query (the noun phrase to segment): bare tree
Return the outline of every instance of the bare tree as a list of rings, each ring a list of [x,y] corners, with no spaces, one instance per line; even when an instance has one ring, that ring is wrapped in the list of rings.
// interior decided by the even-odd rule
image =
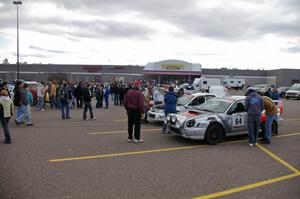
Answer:
[[[2,64],[9,64],[8,59],[6,57],[2,62]]]

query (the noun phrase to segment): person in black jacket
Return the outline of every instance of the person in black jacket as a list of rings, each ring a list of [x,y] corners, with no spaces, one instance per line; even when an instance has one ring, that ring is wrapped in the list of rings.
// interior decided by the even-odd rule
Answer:
[[[83,100],[83,92],[82,83],[81,81],[75,89],[75,94],[77,107],[78,109],[82,108]]]
[[[86,120],[87,119],[86,115],[88,108],[90,113],[90,118],[91,120],[95,120],[96,118],[94,117],[92,108],[91,101],[92,96],[91,93],[91,89],[90,89],[91,87],[89,83],[86,83],[86,84],[83,90],[83,95],[84,107],[83,116],[83,120]]]

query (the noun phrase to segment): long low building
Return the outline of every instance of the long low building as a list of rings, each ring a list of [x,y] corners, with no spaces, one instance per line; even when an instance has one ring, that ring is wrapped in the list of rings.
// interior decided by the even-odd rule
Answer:
[[[19,69],[19,75],[20,79],[41,81],[42,80],[64,80],[87,81],[97,80],[105,82],[123,81],[125,82],[132,81],[136,79],[151,80],[158,82],[171,81],[176,81],[191,82],[194,78],[201,77],[212,77],[222,79],[228,77],[240,78],[245,79],[246,85],[265,84],[273,84],[277,86],[289,86],[295,83],[300,83],[300,69],[289,69],[267,70],[250,70],[228,69],[224,68],[218,69],[210,69],[202,68],[200,64],[191,63],[179,60],[165,60],[158,62],[150,63],[145,66],[133,65],[72,65],[44,64],[20,64]],[[17,78],[17,64],[0,64],[0,79],[12,81]]]

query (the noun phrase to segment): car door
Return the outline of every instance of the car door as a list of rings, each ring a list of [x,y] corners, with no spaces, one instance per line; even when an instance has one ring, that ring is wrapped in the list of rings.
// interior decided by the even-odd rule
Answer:
[[[227,133],[229,133],[233,135],[236,134],[242,134],[245,132],[247,132],[247,113],[245,110],[245,100],[238,100],[233,104],[228,112],[229,117],[230,115],[231,121],[231,131]]]

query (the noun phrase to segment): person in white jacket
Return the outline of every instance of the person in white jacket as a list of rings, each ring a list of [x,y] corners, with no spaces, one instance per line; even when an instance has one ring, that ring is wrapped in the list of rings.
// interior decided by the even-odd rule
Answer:
[[[4,133],[5,137],[5,141],[4,142],[5,144],[9,144],[11,143],[11,139],[10,134],[8,127],[8,123],[12,115],[12,111],[14,107],[13,101],[10,98],[8,94],[7,90],[2,90],[0,94],[0,119]]]
[[[45,88],[43,80],[37,87],[37,92],[38,102],[36,106],[36,111],[44,111],[44,104]]]

